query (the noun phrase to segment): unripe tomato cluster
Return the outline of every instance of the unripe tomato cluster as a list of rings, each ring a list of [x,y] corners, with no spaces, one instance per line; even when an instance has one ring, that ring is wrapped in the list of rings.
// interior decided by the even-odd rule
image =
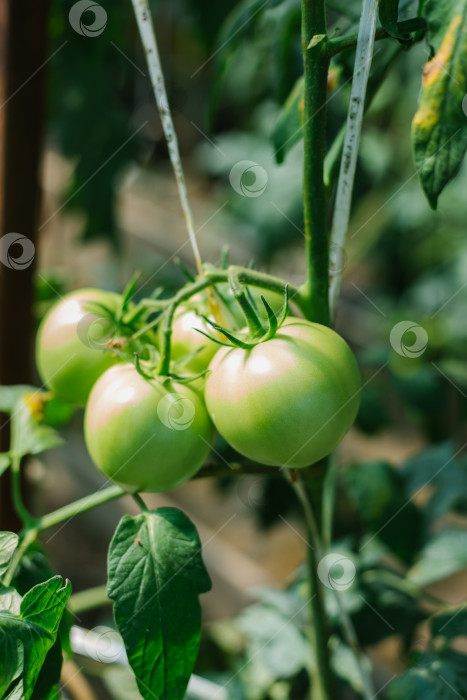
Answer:
[[[59,397],[85,407],[84,430],[87,447],[94,462],[107,478],[131,492],[159,492],[171,489],[193,476],[206,460],[217,432],[238,452],[249,460],[277,467],[300,468],[313,464],[333,451],[353,424],[359,406],[360,376],[354,355],[343,339],[330,328],[289,315],[272,337],[249,347],[223,346],[197,332],[196,328],[217,337],[204,318],[207,308],[205,297],[197,296],[177,308],[172,327],[172,376],[159,376],[152,361],[162,341],[162,333],[137,333],[137,326],[124,323],[121,311],[122,299],[119,295],[94,289],[83,289],[68,295],[58,302],[44,318],[38,331],[36,352],[38,369],[44,383]],[[242,327],[241,315],[231,298],[227,314],[233,327]],[[281,296],[273,293],[270,306],[280,306]],[[200,379],[194,376],[206,370]]]

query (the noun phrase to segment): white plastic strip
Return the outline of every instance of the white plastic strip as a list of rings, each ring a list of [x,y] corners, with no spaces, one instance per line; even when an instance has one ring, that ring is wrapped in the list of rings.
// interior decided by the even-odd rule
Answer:
[[[335,317],[340,288],[344,244],[349,222],[353,188],[362,124],[367,86],[373,54],[378,7],[378,0],[363,0],[363,4],[359,28],[353,79],[347,117],[345,138],[340,166],[330,244],[330,248],[333,252],[333,268],[338,271],[332,278],[330,286],[330,303],[331,319]]]
[[[74,653],[101,663],[128,666],[128,661],[123,642],[120,636],[114,629],[107,627],[97,627],[92,630],[88,630],[78,626],[72,626],[70,633],[71,648]],[[199,700],[227,700],[228,696],[226,688],[199,676],[193,674],[190,679],[187,690],[188,695]]]
[[[196,238],[191,208],[189,204],[176,133],[170,111],[154,28],[149,7],[147,0],[132,0],[134,10],[142,43],[159,112],[172,166],[175,174],[179,196],[185,219],[189,237],[198,271],[202,275],[202,262]]]

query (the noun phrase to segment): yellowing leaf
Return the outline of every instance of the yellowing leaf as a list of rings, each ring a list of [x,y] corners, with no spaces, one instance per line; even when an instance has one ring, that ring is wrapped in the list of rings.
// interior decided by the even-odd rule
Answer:
[[[415,162],[424,191],[432,207],[436,208],[439,195],[446,185],[457,172],[467,147],[467,115],[464,111],[467,88],[467,0],[455,3],[455,14],[451,16],[444,14],[444,22],[448,22],[444,37],[439,29],[443,19],[440,11],[450,4],[445,1],[438,6],[432,1],[427,3],[426,11],[429,30],[431,20],[436,53],[424,67],[419,107],[414,117],[412,125],[412,137]]]

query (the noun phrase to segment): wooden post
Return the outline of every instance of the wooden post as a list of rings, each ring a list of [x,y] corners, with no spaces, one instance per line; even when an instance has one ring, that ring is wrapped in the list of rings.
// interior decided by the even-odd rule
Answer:
[[[9,247],[10,261],[4,262],[9,239],[0,239],[0,300],[0,384],[29,383],[33,377],[32,353],[34,328],[32,316],[34,260],[27,264],[37,242],[40,191],[39,174],[44,122],[44,103],[47,54],[47,32],[48,0],[0,0],[0,237],[14,232],[26,237],[23,247],[20,242]],[[16,529],[18,524],[10,502],[8,472],[0,481],[0,529]],[[0,451],[7,449],[9,442],[8,426],[3,415],[0,424]]]

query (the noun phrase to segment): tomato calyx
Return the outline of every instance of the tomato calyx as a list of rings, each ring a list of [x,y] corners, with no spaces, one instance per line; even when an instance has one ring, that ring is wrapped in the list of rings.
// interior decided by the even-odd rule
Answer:
[[[143,359],[139,353],[135,353],[131,356],[123,353],[117,353],[128,362],[131,362],[140,376],[149,382],[157,381],[163,384],[173,381],[186,384],[197,380],[203,377],[208,373],[207,369],[201,372],[187,376],[172,372],[162,375],[158,371],[160,355],[156,348],[148,348],[148,359]],[[177,363],[177,366],[183,366],[184,363]]]
[[[194,329],[219,345],[231,347],[236,347],[248,350],[253,348],[257,345],[273,338],[287,317],[288,311],[288,285],[284,286],[284,304],[280,313],[276,314],[262,294],[260,298],[267,314],[267,322],[266,326],[259,320],[255,309],[256,305],[248,290],[233,288],[234,295],[244,314],[249,329],[240,333],[235,333],[231,330],[225,328],[205,316],[201,315],[205,322],[219,334],[224,336],[226,340],[209,334],[200,329]]]

